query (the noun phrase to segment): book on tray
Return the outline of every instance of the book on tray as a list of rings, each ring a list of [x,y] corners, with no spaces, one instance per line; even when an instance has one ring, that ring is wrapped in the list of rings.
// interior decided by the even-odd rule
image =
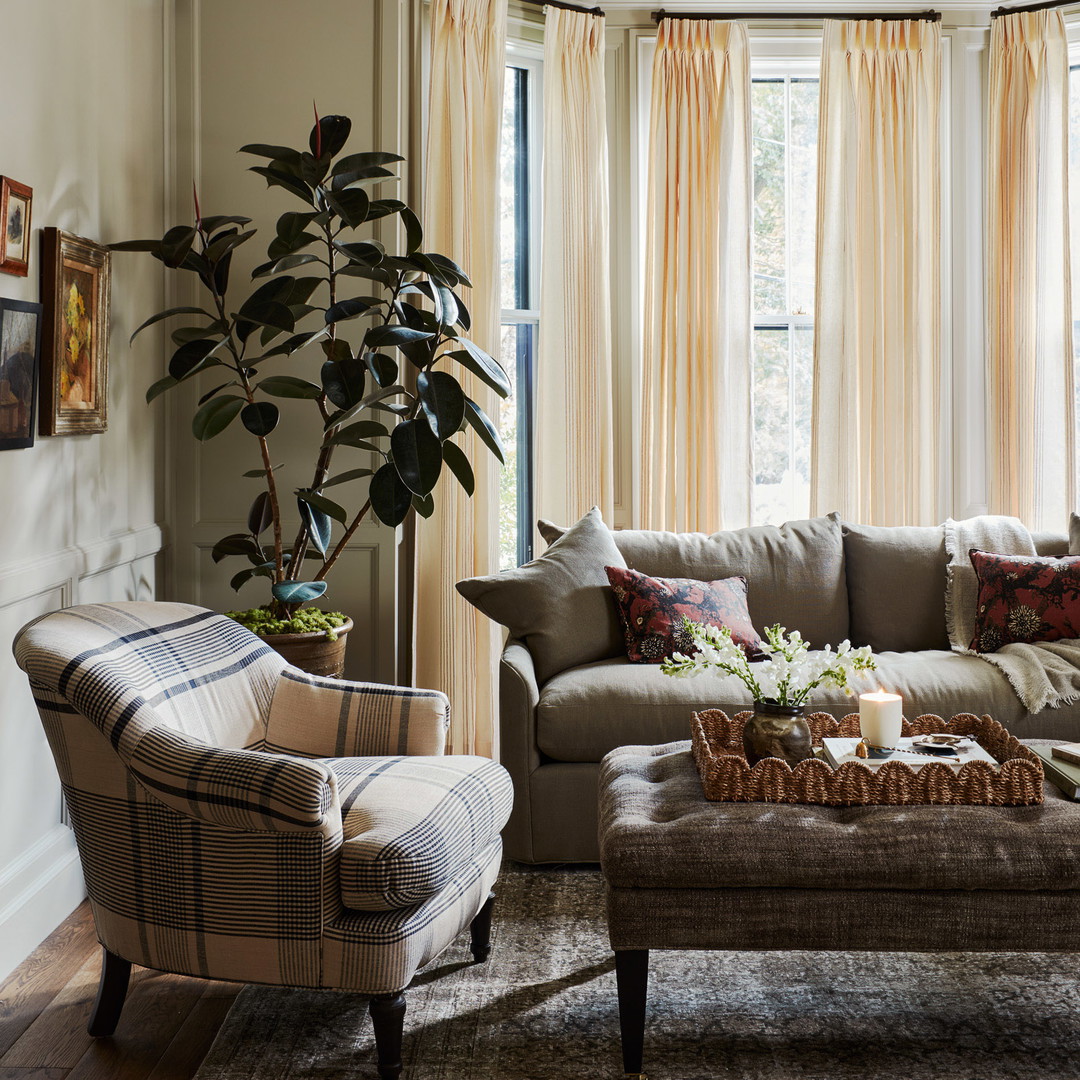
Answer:
[[[1070,743],[1052,747],[1052,754],[1053,757],[1063,761],[1078,765],[1080,765],[1080,743]]]
[[[1059,758],[1048,746],[1033,745],[1029,747],[1042,759],[1045,777],[1062,791],[1065,796],[1074,800],[1080,799],[1080,766]]]
[[[933,763],[946,764],[956,772],[966,763],[978,760],[985,761],[997,767],[999,763],[974,740],[965,738],[957,741],[955,746],[956,754],[943,755],[929,750],[919,750],[916,745],[921,739],[906,737],[900,739],[897,749],[887,757],[858,757],[855,751],[860,738],[827,738],[823,740],[823,759],[835,768],[849,761],[856,761],[874,770],[888,762],[903,762],[916,771],[926,764]]]

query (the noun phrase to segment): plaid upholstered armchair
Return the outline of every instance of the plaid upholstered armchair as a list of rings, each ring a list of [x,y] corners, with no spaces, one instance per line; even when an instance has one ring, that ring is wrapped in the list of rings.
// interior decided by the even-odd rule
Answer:
[[[503,768],[487,758],[443,755],[449,702],[437,692],[338,681],[305,675],[232,620],[193,606],[157,603],[119,603],[68,608],[32,622],[17,636],[14,654],[30,680],[62,782],[104,958],[101,986],[89,1025],[91,1035],[111,1035],[119,1020],[131,964],[192,976],[298,987],[343,989],[370,995],[380,1077],[399,1076],[405,990],[417,969],[436,956],[468,925],[476,960],[487,958],[493,884],[500,868],[501,831],[510,811],[511,785]]]

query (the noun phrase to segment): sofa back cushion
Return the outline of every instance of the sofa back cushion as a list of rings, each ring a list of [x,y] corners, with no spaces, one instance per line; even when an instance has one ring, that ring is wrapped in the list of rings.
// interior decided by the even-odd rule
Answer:
[[[844,568],[844,552],[839,515],[788,522],[781,526],[757,526],[711,534],[629,530],[616,531],[611,535],[630,568],[653,577],[688,578],[704,581],[740,576],[746,578],[748,607],[753,624],[758,631],[776,623],[797,631],[815,648],[838,643],[849,636],[848,596]]]
[[[875,652],[950,649],[945,619],[946,557],[943,527],[881,527],[843,523],[843,534],[850,612],[851,641],[857,645],[869,645]]]

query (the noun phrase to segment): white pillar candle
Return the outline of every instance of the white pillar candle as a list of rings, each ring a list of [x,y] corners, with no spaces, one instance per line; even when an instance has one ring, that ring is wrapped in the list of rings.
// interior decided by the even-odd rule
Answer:
[[[900,695],[880,691],[860,695],[860,728],[862,736],[874,747],[895,748],[901,736],[902,724],[902,700]]]

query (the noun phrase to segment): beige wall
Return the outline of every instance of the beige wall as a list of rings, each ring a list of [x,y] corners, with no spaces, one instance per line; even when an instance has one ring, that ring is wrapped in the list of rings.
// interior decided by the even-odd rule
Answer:
[[[14,665],[8,644],[24,622],[46,611],[71,603],[153,596],[156,554],[161,544],[157,502],[164,438],[160,414],[147,408],[142,394],[162,368],[162,336],[149,332],[130,349],[127,336],[145,315],[163,305],[162,276],[156,268],[120,255],[113,265],[108,431],[103,435],[41,438],[31,448],[0,452],[0,967],[0,978],[80,902],[83,892],[71,831],[62,822],[60,788],[26,680]],[[105,243],[135,236],[160,236],[163,204],[163,0],[50,0],[46,3],[0,0],[0,23],[5,27],[4,92],[0,97],[1,173],[32,187],[32,256],[28,278],[0,274],[0,296],[39,302],[39,245],[42,226],[54,226]]]
[[[265,161],[235,152],[242,144],[254,142],[306,147],[314,100],[321,115],[338,113],[350,116],[354,125],[346,151],[385,150],[407,154],[408,118],[406,110],[410,3],[405,0],[321,0],[301,6],[289,0],[180,0],[177,7],[178,152],[176,221],[188,220],[190,180],[196,180],[203,212],[251,216],[260,233],[237,252],[231,276],[238,287],[263,260],[279,214],[304,209],[297,199],[246,170]],[[175,597],[217,608],[251,607],[266,602],[265,580],[257,579],[234,594],[228,580],[247,563],[231,559],[215,567],[209,553],[216,539],[240,528],[260,482],[239,475],[259,465],[257,442],[237,424],[209,443],[197,444],[189,435],[196,394],[194,390],[176,396],[172,509],[173,567],[169,589]],[[332,575],[324,606],[345,610],[358,625],[350,639],[347,675],[393,681],[396,667],[397,607],[396,536],[382,525],[364,523]],[[278,401],[284,417],[269,439],[278,474],[290,540],[297,526],[293,489],[310,481],[320,431],[312,402]],[[266,373],[289,373],[316,380],[324,356],[317,346],[266,367]],[[335,471],[367,465],[361,452],[347,448],[335,457]],[[201,389],[217,385],[211,373]],[[326,303],[320,290],[311,302]],[[362,483],[352,486],[363,500]]]

